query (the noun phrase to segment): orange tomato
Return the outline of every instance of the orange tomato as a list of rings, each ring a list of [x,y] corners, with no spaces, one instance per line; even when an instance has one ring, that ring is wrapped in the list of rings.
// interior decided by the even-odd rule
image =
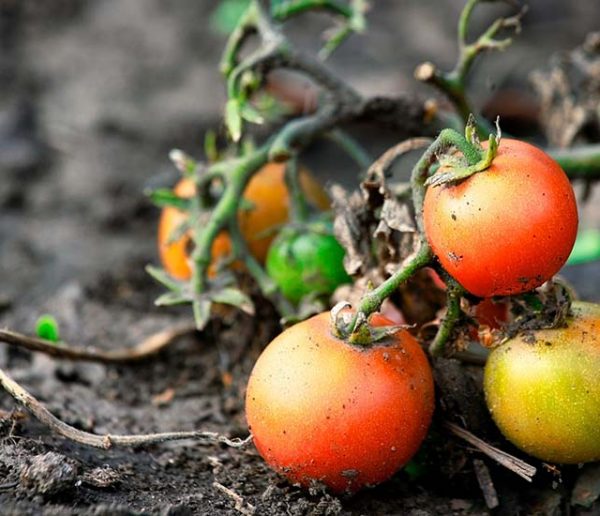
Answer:
[[[409,460],[419,448],[428,430],[434,407],[434,390],[432,374],[427,358],[414,337],[402,329],[386,340],[369,346],[354,346],[333,336],[330,329],[330,313],[326,312],[290,327],[273,340],[258,359],[249,380],[246,397],[246,415],[256,448],[269,465],[295,483],[308,486],[314,481],[321,482],[335,492],[355,492],[365,486],[379,483],[389,478]],[[392,321],[376,313],[371,319],[372,326],[393,325]]]
[[[276,235],[275,231],[269,235],[265,233],[289,220],[289,195],[285,181],[285,163],[268,163],[251,178],[244,193],[244,198],[253,205],[252,209],[239,211],[238,220],[242,234],[247,241],[251,254],[264,264],[269,246]],[[189,248],[191,237],[187,234],[173,242],[169,242],[169,235],[187,219],[187,214],[173,207],[167,207],[162,210],[158,228],[158,244],[160,260],[167,272],[177,279],[186,280],[191,277],[191,269],[189,257]],[[301,169],[299,179],[308,201],[321,210],[329,209],[330,201],[322,188],[307,170]],[[231,251],[231,243],[229,235],[223,230],[213,242],[212,253],[213,264],[219,259],[227,257]],[[174,188],[176,195],[185,198],[193,197],[195,190],[195,184],[190,179],[182,179]]]
[[[480,297],[512,295],[532,290],[551,278],[567,260],[575,240],[578,222],[577,208],[573,190],[566,175],[555,161],[538,148],[518,140],[502,139],[497,155],[488,169],[456,184],[428,188],[425,196],[423,214],[427,238],[435,254],[444,268],[468,291]]]

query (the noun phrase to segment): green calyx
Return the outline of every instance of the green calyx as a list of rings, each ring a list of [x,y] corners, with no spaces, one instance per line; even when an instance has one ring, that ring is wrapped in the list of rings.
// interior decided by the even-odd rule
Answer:
[[[353,310],[349,310],[351,305],[343,300],[331,309],[331,324],[330,324],[332,335],[350,344],[360,347],[368,347],[384,341],[406,326],[401,325],[379,326],[374,326],[369,322],[370,316],[367,317],[362,311],[355,314]]]
[[[449,184],[454,184],[468,178],[477,173],[485,171],[489,168],[497,154],[501,139],[501,132],[498,119],[496,122],[496,134],[490,133],[487,148],[484,149],[479,140],[477,134],[477,128],[474,116],[470,115],[469,120],[466,126],[464,139],[461,135],[456,134],[454,138],[456,146],[463,155],[458,157],[453,155],[440,157],[440,162],[446,170],[437,172],[428,178],[424,185],[433,187]]]

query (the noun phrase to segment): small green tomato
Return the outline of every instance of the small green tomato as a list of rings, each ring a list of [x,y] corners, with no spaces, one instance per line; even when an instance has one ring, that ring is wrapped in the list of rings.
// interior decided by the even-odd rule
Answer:
[[[580,463],[600,460],[600,305],[575,301],[566,327],[524,333],[508,341],[492,351],[485,368],[484,385],[487,403],[493,419],[507,439],[529,454],[545,461],[559,463]]]
[[[302,228],[296,228],[292,226],[284,228],[272,244],[268,252],[266,264],[267,272],[277,285],[285,297],[293,303],[297,303],[305,296],[310,294],[318,296],[331,294],[339,285],[352,282],[343,265],[344,250],[332,234],[332,226],[330,222],[317,222]]]

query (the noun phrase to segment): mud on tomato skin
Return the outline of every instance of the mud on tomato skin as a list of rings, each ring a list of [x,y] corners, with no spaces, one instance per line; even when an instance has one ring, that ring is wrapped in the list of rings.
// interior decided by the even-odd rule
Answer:
[[[384,343],[361,348],[348,344],[330,334],[330,313],[325,312],[289,328],[272,341],[259,358],[249,380],[246,397],[246,417],[258,451],[268,464],[291,481],[307,487],[314,481],[321,482],[335,492],[353,493],[366,486],[377,484],[389,478],[407,462],[419,448],[430,424],[434,406],[434,393],[432,373],[425,354],[415,339],[406,330],[401,330]],[[388,319],[378,315],[372,318],[373,325],[393,325]]]
[[[425,196],[423,214],[426,235],[435,254],[444,268],[468,291],[480,297],[512,295],[535,289],[556,274],[568,258],[576,237],[578,218],[576,202],[572,187],[559,165],[541,150],[527,143],[509,139],[502,139],[497,154],[489,168],[456,184],[428,188]]]
[[[527,332],[508,341],[492,351],[485,368],[484,377],[484,388],[488,407],[494,420],[506,438],[525,452],[544,461],[560,463],[580,463],[600,460],[600,306],[591,303],[573,302],[572,316],[567,319],[567,327]]]

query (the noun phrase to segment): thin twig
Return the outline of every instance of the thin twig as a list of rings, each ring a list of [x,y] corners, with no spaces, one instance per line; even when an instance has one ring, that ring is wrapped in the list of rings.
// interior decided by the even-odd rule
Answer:
[[[382,154],[378,159],[373,162],[368,171],[367,176],[370,177],[375,176],[380,177],[384,177],[385,173],[394,162],[401,156],[410,152],[424,147],[429,145],[434,141],[430,138],[426,137],[416,137],[407,139],[392,147]]]
[[[226,495],[234,502],[236,511],[245,516],[252,516],[255,512],[255,507],[251,504],[244,501],[243,497],[231,489],[216,481],[211,485]]]
[[[54,357],[74,360],[105,363],[117,363],[137,361],[145,359],[158,353],[173,343],[177,338],[195,331],[195,326],[185,324],[158,332],[148,337],[132,348],[109,350],[102,350],[92,347],[74,346],[64,343],[57,343],[43,339],[26,335],[6,329],[0,329],[0,341],[10,345],[27,349],[31,351],[41,352]]]
[[[529,482],[531,482],[533,477],[537,472],[537,468],[514,456],[487,443],[465,429],[451,422],[447,421],[443,424],[450,432],[467,442],[489,457],[496,461],[499,464],[513,472]]]
[[[33,396],[9,376],[4,370],[0,369],[0,385],[16,400],[20,403],[39,421],[55,433],[80,444],[97,448],[108,449],[114,446],[134,447],[139,446],[146,446],[176,440],[198,440],[208,444],[222,443],[230,447],[239,448],[243,447],[251,440],[251,436],[243,440],[238,438],[231,439],[215,432],[203,431],[193,431],[171,432],[148,434],[118,435],[99,435],[83,431],[66,424],[51,413]]]

